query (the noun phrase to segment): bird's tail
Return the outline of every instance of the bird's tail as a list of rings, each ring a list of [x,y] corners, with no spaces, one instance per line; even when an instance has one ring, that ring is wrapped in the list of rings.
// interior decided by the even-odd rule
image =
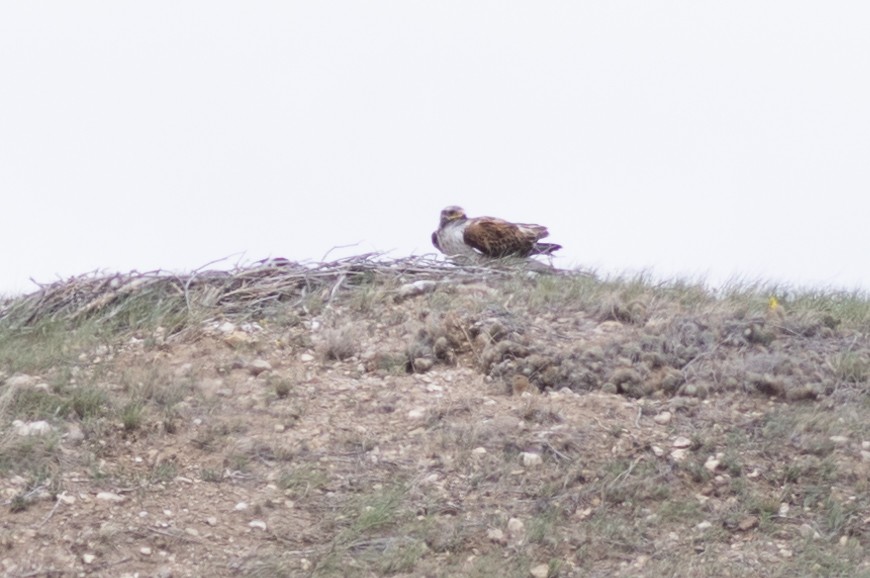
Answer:
[[[532,255],[533,254],[548,255],[552,255],[556,251],[562,248],[562,246],[557,244],[551,243],[544,243],[538,242],[534,244]]]

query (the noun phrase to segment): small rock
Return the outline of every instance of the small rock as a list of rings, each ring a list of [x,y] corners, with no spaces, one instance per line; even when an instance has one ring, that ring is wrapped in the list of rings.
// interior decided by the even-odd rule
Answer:
[[[254,520],[249,523],[249,527],[256,529],[264,530],[265,531],[267,527],[266,523],[264,521],[260,520]]]
[[[689,454],[689,450],[685,449],[674,449],[670,455],[674,462],[682,462],[687,458]]]
[[[798,530],[802,537],[807,538],[818,539],[822,536],[810,525],[805,523],[800,526]]]
[[[97,557],[93,554],[89,553],[86,553],[82,555],[82,561],[86,564],[90,564],[94,562],[96,558]]]
[[[678,436],[672,443],[672,447],[680,449],[689,448],[692,446],[692,441],[684,436]]]
[[[402,285],[397,291],[396,299],[400,300],[434,291],[437,286],[436,281],[426,280],[419,280],[414,282]]]
[[[270,371],[272,368],[271,364],[267,361],[262,359],[257,359],[249,363],[248,370],[252,375],[257,376],[266,371]]]
[[[300,560],[300,565],[301,569],[305,572],[307,572],[311,569],[312,565],[312,564],[308,559],[304,558],[303,558],[301,559]]]
[[[6,379],[6,385],[10,387],[28,387],[36,384],[39,380],[39,378],[25,374],[16,374]]]
[[[276,433],[282,433],[286,430],[286,426],[283,424],[274,424],[273,431]]]
[[[302,353],[299,357],[300,361],[301,361],[305,363],[309,363],[315,360],[314,356],[308,353]]]
[[[638,569],[643,569],[649,561],[649,556],[645,555],[639,555],[632,564],[632,567]]]
[[[660,457],[664,456],[665,450],[659,446],[653,445],[652,444],[651,449],[655,456]]]
[[[660,425],[665,425],[671,422],[672,418],[672,413],[665,411],[660,413],[653,417],[654,422]]]
[[[112,492],[98,492],[95,499],[99,500],[113,502],[122,502],[126,499],[122,496]]]
[[[212,516],[205,519],[206,523],[210,526],[215,526],[217,523],[217,518]]]
[[[492,528],[487,531],[487,538],[492,542],[504,545],[507,541],[502,530],[496,528]]]
[[[709,456],[704,465],[705,469],[711,472],[715,472],[720,465],[720,461],[713,456]]]
[[[524,467],[531,467],[538,466],[542,464],[542,458],[540,454],[532,452],[524,452],[520,455]]]
[[[424,373],[430,370],[434,365],[434,360],[427,358],[422,357],[413,359],[413,367],[416,373]]]
[[[12,425],[16,427],[16,433],[20,436],[24,437],[35,436],[42,436],[51,433],[55,429],[46,421],[42,420],[30,422],[23,422],[19,420],[15,420]]]
[[[413,419],[420,419],[425,416],[426,411],[422,408],[416,408],[408,411],[408,418]]]
[[[234,510],[237,511],[243,511],[248,509],[248,504],[245,502],[240,502],[235,505]]]
[[[234,348],[238,348],[242,346],[247,345],[256,341],[254,337],[242,331],[236,331],[225,335],[223,339],[226,344]]]
[[[758,518],[754,516],[749,516],[744,518],[738,522],[737,527],[740,531],[747,531],[754,528],[758,526],[759,522]]]
[[[83,441],[85,438],[84,434],[80,427],[76,424],[70,424],[64,437],[68,441],[73,444],[76,445]]]
[[[516,518],[510,518],[508,522],[507,527],[508,531],[512,538],[517,539],[522,537],[525,531],[524,524],[522,521]]]
[[[847,445],[849,441],[849,437],[838,435],[836,435],[829,438],[831,442],[838,446],[843,446]]]
[[[233,332],[237,330],[235,324],[227,321],[218,326],[218,331],[228,334]]]
[[[788,503],[781,503],[778,510],[778,514],[783,517],[787,516],[790,510],[790,507]]]
[[[593,330],[597,333],[611,333],[619,331],[624,327],[622,323],[618,321],[603,321]]]
[[[66,494],[66,492],[62,492],[56,497],[59,501],[67,505],[72,505],[76,502],[76,498],[74,496]]]
[[[479,447],[475,448],[471,451],[472,455],[477,456],[481,456],[487,453],[487,452],[486,448],[482,447]]]
[[[696,527],[699,530],[706,530],[712,527],[712,523],[708,521],[705,520],[697,524]]]
[[[530,569],[530,575],[534,578],[547,578],[549,575],[550,569],[548,564],[540,564],[535,566]]]
[[[862,441],[862,449],[866,450],[870,450],[870,441]]]
[[[574,516],[580,520],[584,520],[590,517],[593,511],[594,510],[590,507],[580,510],[575,511]]]
[[[147,556],[150,556],[152,552],[151,548],[146,546],[139,549],[140,554]]]

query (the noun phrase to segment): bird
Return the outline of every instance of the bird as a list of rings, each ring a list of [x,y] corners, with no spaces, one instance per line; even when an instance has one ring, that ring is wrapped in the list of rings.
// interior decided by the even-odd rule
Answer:
[[[559,244],[538,242],[549,235],[547,228],[541,225],[510,222],[502,219],[486,216],[469,218],[461,207],[453,205],[441,210],[439,228],[431,234],[432,243],[439,251],[451,257],[482,258],[498,259],[508,257],[526,258],[535,255],[549,255],[562,248]]]

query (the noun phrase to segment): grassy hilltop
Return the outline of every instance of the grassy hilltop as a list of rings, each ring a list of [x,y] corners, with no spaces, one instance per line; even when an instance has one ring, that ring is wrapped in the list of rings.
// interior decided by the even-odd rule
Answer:
[[[388,261],[364,256],[311,266],[278,260],[227,273],[94,275],[70,279],[0,303],[0,570],[2,576],[363,576],[575,577],[588,576],[870,576],[870,298],[867,294],[790,290],[758,284],[712,292],[693,283],[599,278],[578,273],[533,271],[509,262],[495,268],[455,267],[421,258]]]

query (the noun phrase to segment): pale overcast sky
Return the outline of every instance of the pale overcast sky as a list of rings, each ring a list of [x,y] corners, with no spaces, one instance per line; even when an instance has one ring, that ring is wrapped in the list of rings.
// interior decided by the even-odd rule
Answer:
[[[318,260],[334,245],[358,244],[330,257],[380,250],[396,257],[435,251],[429,240],[443,206],[459,203],[470,213],[548,225],[552,240],[565,246],[555,264],[613,273],[650,269],[656,277],[704,276],[713,283],[735,276],[794,284],[870,289],[870,3],[862,1],[550,1],[335,1],[331,2],[115,1],[3,2],[0,16],[0,294],[34,290],[30,276],[43,283],[93,270],[190,270],[227,255],[232,263],[281,256],[293,260]]]

